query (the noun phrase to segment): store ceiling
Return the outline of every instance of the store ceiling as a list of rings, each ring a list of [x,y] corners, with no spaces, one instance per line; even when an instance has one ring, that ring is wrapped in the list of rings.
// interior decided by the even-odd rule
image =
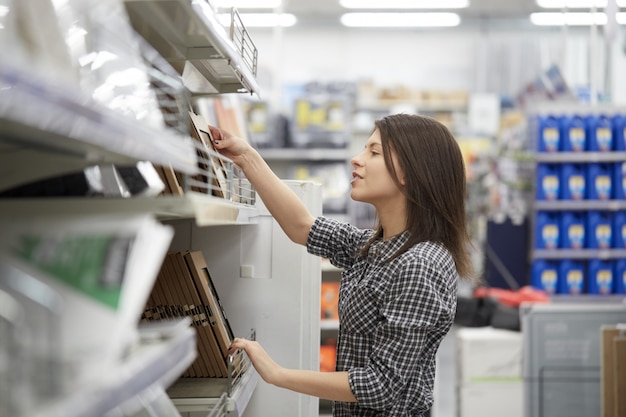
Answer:
[[[541,10],[536,4],[536,0],[470,0],[470,5],[467,9],[453,10],[461,16],[462,26],[481,25],[509,25],[516,26],[529,24],[528,17],[531,12]],[[338,0],[283,0],[284,12],[296,14],[298,21],[298,26],[339,26],[339,16],[343,13],[355,10],[348,10],[340,6]],[[437,0],[433,0],[436,4]]]

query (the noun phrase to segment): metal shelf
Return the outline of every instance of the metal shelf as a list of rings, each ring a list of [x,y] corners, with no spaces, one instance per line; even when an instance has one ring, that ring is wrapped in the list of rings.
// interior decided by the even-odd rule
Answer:
[[[228,30],[218,21],[214,11],[206,1],[196,0],[125,0],[127,11],[135,30],[147,40],[183,77],[183,81],[190,92],[209,94],[240,92],[259,93],[259,88],[256,81],[257,50],[235,11],[231,15],[231,23]]]
[[[579,211],[590,210],[606,210],[611,211],[626,210],[626,200],[580,200],[576,201],[570,200],[558,200],[554,201],[538,200],[534,203],[536,210],[556,211],[567,210]]]
[[[626,152],[537,152],[534,157],[536,162],[541,163],[565,163],[570,162],[587,163],[610,162],[626,162]]]
[[[536,249],[532,251],[532,259],[617,259],[626,258],[626,250],[618,249],[584,249],[574,250],[566,249],[540,250]]]

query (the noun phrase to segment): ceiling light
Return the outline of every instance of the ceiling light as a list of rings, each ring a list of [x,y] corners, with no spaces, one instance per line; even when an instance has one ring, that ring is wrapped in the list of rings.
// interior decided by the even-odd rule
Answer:
[[[277,8],[282,4],[282,0],[217,0],[217,6],[221,8],[229,7],[234,7],[238,9],[253,8]]]
[[[592,24],[601,25],[606,25],[608,20],[606,14],[601,12],[591,13],[578,12],[574,13],[542,12],[537,13],[533,13],[529,16],[532,23],[538,26],[591,26]],[[626,13],[617,13],[616,18],[617,22],[622,25],[626,24]]]
[[[537,5],[543,8],[567,9],[582,8],[590,9],[594,6],[598,8],[605,8],[607,5],[607,0],[536,0]],[[626,0],[616,0],[618,7],[626,7]]]
[[[435,9],[457,9],[469,7],[469,0],[440,0],[436,1],[428,0],[340,0],[339,4],[345,8],[354,9]]]
[[[296,24],[297,20],[295,15],[288,13],[240,13],[241,20],[245,27],[290,27]],[[230,25],[231,14],[220,14],[218,17],[221,23],[226,26]]]
[[[460,16],[454,13],[346,13],[341,16],[341,22],[344,26],[353,27],[451,27],[460,25]]]

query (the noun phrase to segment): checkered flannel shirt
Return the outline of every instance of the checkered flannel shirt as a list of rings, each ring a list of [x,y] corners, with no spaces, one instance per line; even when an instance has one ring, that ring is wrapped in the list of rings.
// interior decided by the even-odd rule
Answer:
[[[339,299],[340,325],[337,346],[337,371],[348,371],[351,390],[357,399],[356,403],[334,402],[333,417],[408,417],[424,413],[432,406],[435,369],[435,355],[441,341],[452,325],[456,307],[457,274],[453,259],[447,250],[440,245],[430,242],[419,243],[389,263],[382,262],[399,249],[408,238],[408,231],[387,240],[379,240],[372,245],[366,258],[357,255],[372,234],[373,230],[363,230],[332,219],[318,217],[308,236],[307,248],[310,253],[328,258],[333,265],[343,269]]]

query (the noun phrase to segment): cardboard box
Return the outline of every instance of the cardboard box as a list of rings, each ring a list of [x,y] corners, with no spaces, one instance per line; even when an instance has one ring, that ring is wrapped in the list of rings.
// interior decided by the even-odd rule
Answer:
[[[520,332],[485,327],[481,328],[464,328],[457,331],[457,340],[459,375],[459,379],[462,384],[481,382],[520,382],[522,378],[522,336]]]
[[[465,384],[460,386],[458,399],[459,403],[459,417],[523,417],[523,384],[520,380],[519,382],[497,382],[475,383]]]

